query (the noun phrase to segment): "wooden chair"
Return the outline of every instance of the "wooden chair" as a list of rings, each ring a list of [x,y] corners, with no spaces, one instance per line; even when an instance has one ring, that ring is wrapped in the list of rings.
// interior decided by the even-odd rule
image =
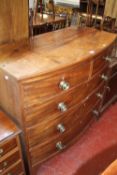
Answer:
[[[116,32],[116,28],[115,24],[116,22],[116,18],[113,18],[109,16],[104,16],[102,20],[101,26],[101,30],[106,30],[104,31],[113,32],[111,33]]]
[[[54,1],[52,0],[48,0],[48,3],[47,1],[45,6],[46,8],[45,9],[46,13],[49,13],[53,15],[54,18],[55,16],[55,10]]]
[[[97,21],[98,23],[99,21],[100,25],[103,18],[103,15],[99,15],[99,7],[100,5],[103,6],[104,9],[105,1],[106,0],[88,0],[87,3],[87,12],[85,13],[79,13],[78,20],[78,26],[82,26],[83,25],[91,27],[92,26],[96,27],[97,25]],[[95,12],[94,9],[94,5],[95,7]]]

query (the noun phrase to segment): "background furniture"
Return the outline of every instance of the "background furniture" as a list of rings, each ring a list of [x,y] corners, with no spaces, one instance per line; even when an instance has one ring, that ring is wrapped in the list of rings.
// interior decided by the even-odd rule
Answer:
[[[46,8],[44,10],[42,7],[42,2],[38,10],[38,1],[34,2],[36,3],[34,10],[32,9],[30,9],[29,17],[29,21],[30,37],[33,37],[31,36],[36,35],[44,33],[51,31],[52,31],[64,28],[66,25],[66,18],[64,15],[64,17],[60,15],[55,14],[55,10],[54,3],[53,1],[49,1],[46,3],[45,4]]]
[[[13,175],[11,174],[18,175],[25,175],[25,172],[24,168],[22,155],[20,143],[19,139],[19,135],[21,131],[17,128],[15,124],[9,119],[8,120],[8,116],[6,116],[6,114],[1,111],[0,112],[0,174],[3,175]]]
[[[54,18],[52,14],[44,14],[38,13],[37,12],[36,17],[37,18],[33,19],[33,35],[35,35],[48,32],[51,31],[57,30],[60,29],[65,28],[66,24],[66,19],[64,17],[60,17],[55,15]]]
[[[78,18],[79,18],[78,22],[78,26],[88,26],[92,27],[93,26],[97,28],[100,28],[101,26],[102,21],[103,17],[104,10],[105,4],[105,0],[99,1],[101,0],[88,0],[86,1],[81,1],[81,10],[80,10]],[[83,3],[87,4],[86,7],[86,11],[82,11],[84,10],[82,6],[82,4],[85,4]]]
[[[22,129],[23,132],[22,137],[22,143],[25,143],[24,147],[28,161],[31,175],[35,171],[37,166],[46,160],[63,150],[76,141],[93,120],[99,118],[101,105],[104,99],[104,94],[106,83],[108,79],[109,62],[108,57],[110,57],[116,39],[116,35],[105,32],[101,32],[94,29],[87,28],[83,29],[79,29],[71,27],[35,37],[30,45],[25,46],[13,45],[1,46],[0,58],[3,58],[0,65],[0,103],[2,108],[11,115],[13,119],[17,122]]]
[[[109,1],[111,0],[106,0],[104,12],[102,23],[102,29],[110,32],[117,32],[117,7],[116,9],[117,5],[117,1],[113,0]]]

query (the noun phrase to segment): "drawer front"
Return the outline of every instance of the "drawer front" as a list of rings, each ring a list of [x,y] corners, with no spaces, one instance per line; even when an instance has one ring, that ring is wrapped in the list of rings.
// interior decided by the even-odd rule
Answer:
[[[107,65],[108,67],[109,63],[110,62],[108,62],[104,59],[105,57],[104,56],[100,56],[100,57],[95,59],[93,63],[93,68],[92,75],[93,75],[99,72],[103,67]]]
[[[75,106],[74,108],[70,110],[65,114],[59,116],[55,118],[48,121],[49,120],[43,120],[45,121],[41,122],[32,128],[27,129],[27,135],[29,142],[29,146],[32,147],[40,143],[40,144],[44,142],[48,142],[49,139],[53,139],[54,138],[65,134],[72,126],[75,120],[81,115],[80,110],[81,112],[81,107]]]
[[[21,162],[20,162],[12,168],[7,171],[8,172],[3,173],[3,175],[20,175],[23,171]]]
[[[117,61],[115,61],[115,62],[111,68],[111,75],[109,76],[113,76],[117,74]]]
[[[17,142],[15,138],[13,139],[8,141],[3,144],[0,144],[0,157],[4,156],[6,154],[12,150],[17,147]]]
[[[41,77],[36,77],[23,82],[22,83],[23,87],[24,103],[27,104],[30,100],[34,99],[38,99],[40,102],[41,103],[47,99],[51,98],[52,96],[59,95],[57,94],[63,92],[73,87],[84,82],[84,81],[88,80],[90,67],[90,62],[86,62],[79,65],[76,65],[69,69],[64,69],[60,71],[54,72],[48,75],[47,75],[41,79],[38,79]]]
[[[19,151],[18,151],[16,152],[12,155],[4,160],[5,161],[0,162],[0,171],[1,173],[5,171],[7,171],[5,170],[11,166],[20,159]]]
[[[103,99],[104,93],[104,84],[102,83],[94,92],[91,96],[87,97],[88,98],[84,101],[83,108],[82,109],[84,114],[90,113],[88,112],[91,111],[95,105],[99,102],[101,103]]]
[[[104,83],[104,84],[108,81],[105,81],[102,77],[102,75],[105,75],[108,79],[108,67],[105,66],[101,71],[100,69],[100,72],[93,76],[88,83],[88,94],[92,93],[94,89],[96,89],[100,84]]]
[[[39,105],[37,102],[37,101],[30,105],[26,107],[25,106],[24,112],[26,124],[27,127],[33,126],[33,125],[38,123],[44,120],[51,120],[55,118],[57,116],[65,113],[72,107],[77,104],[78,105],[87,95],[87,85],[86,83],[84,84],[79,86],[62,95],[58,96],[60,97],[55,97],[54,99],[49,101],[42,105]]]
[[[105,95],[103,103],[103,107],[105,105],[110,101],[115,98],[116,98],[117,94],[117,74],[112,77],[110,79],[108,83],[108,85],[109,86],[105,87]]]
[[[111,55],[110,57],[112,50],[112,45],[110,48],[109,47],[107,51],[102,53],[95,59],[94,58],[93,64],[93,68],[92,75],[96,74],[97,73],[102,69],[104,68],[102,67],[109,66],[109,64],[111,60],[110,61]]]
[[[82,116],[84,116],[80,119],[80,123],[83,129],[84,127],[85,129],[85,125],[87,127],[90,123],[92,121],[96,119],[97,116],[98,118],[100,114],[99,110],[100,108],[100,102],[99,101],[94,105],[93,106],[86,115],[86,112],[85,114],[83,110]],[[97,111],[98,115],[98,116],[95,115],[94,111]]]

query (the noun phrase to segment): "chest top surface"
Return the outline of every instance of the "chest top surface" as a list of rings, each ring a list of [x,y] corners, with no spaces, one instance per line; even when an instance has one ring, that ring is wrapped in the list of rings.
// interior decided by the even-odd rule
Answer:
[[[31,44],[27,43],[16,43],[11,45],[1,46],[0,49],[0,67],[5,71],[14,77],[18,80],[19,80],[33,76],[42,74],[51,71],[75,64],[76,63],[84,61],[94,57],[103,50],[107,49],[115,40],[117,35],[94,29],[88,28],[84,28],[78,29],[73,27],[69,27],[64,29],[53,32],[48,33],[37,36],[32,39]]]
[[[14,135],[19,133],[20,131],[16,126],[6,115],[6,114],[1,111],[0,112],[0,142],[1,142]]]

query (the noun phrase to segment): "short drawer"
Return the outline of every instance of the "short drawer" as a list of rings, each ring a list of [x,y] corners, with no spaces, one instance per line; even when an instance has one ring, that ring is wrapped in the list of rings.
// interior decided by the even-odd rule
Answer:
[[[14,166],[15,167],[9,168],[10,169],[1,175],[20,175],[23,171],[22,167],[22,163],[20,161],[19,163]],[[15,161],[14,164],[16,163]]]
[[[17,142],[16,138],[14,138],[2,144],[0,144],[0,157],[4,156],[6,154],[12,150],[17,147]]]
[[[48,121],[53,119],[57,116],[66,113],[69,109],[77,104],[77,105],[88,95],[87,92],[87,83],[83,83],[85,84],[78,86],[75,88],[74,88],[68,92],[65,93],[59,96],[54,98],[54,99],[47,102],[42,105],[39,105],[38,101],[34,101],[31,103],[30,101],[30,105],[28,105],[24,108],[24,112],[25,116],[26,126],[29,127],[41,122],[41,121],[46,120]]]
[[[117,61],[116,60],[114,61],[113,62],[110,66],[111,71],[110,76],[113,76],[117,74]]]
[[[110,61],[111,63],[111,58],[110,53],[112,50],[112,48],[110,48],[107,53],[107,50],[105,53],[101,53],[95,60],[94,58],[93,64],[93,68],[92,75],[96,74],[97,73],[106,66],[109,66]]]
[[[105,60],[105,56],[101,56],[97,58],[96,58],[93,63],[93,68],[92,75],[93,75],[99,72],[103,67],[107,65],[108,67],[109,64],[110,63]]]
[[[19,151],[16,152],[10,156],[5,159],[6,160],[0,161],[0,173],[4,172],[5,170],[6,172],[6,168],[7,169],[20,159]]]
[[[88,112],[91,111],[93,108],[97,103],[98,102],[102,103],[100,102],[103,100],[104,92],[104,84],[102,83],[93,93],[91,96],[87,97],[83,104],[83,108],[82,109],[84,114],[90,113]]]
[[[29,147],[32,147],[40,143],[41,145],[44,142],[48,141],[50,138],[53,139],[56,137],[66,134],[66,133],[72,126],[74,122],[75,121],[80,117],[81,113],[81,107],[76,106],[64,114],[56,117],[57,118],[52,119],[48,121],[49,120],[43,120],[45,121],[38,123],[40,124],[35,125],[31,128],[29,128],[25,131],[27,131],[27,135],[29,143]]]
[[[58,93],[61,93],[68,90],[69,89],[88,80],[90,67],[90,62],[85,62],[74,66],[68,69],[63,69],[59,71],[53,72],[49,74],[42,77],[41,76],[26,80],[22,82],[22,89],[24,97],[24,103],[27,104],[30,100],[37,99],[41,102],[39,103],[41,103],[50,98],[53,96],[58,95]]]
[[[100,102],[99,101],[94,105],[93,106],[87,114],[86,113],[85,114],[83,110],[82,117],[83,118],[79,118],[80,122],[80,126],[83,128],[86,128],[84,127],[88,128],[88,127],[93,120],[94,122],[96,118],[97,120],[100,115]]]
[[[108,76],[108,67],[106,66],[101,70],[100,71],[100,72],[93,76],[88,83],[88,94],[92,93],[94,90],[95,89],[101,84],[103,83],[106,84],[106,81],[107,83],[109,77]],[[105,76],[105,80],[104,78]]]

